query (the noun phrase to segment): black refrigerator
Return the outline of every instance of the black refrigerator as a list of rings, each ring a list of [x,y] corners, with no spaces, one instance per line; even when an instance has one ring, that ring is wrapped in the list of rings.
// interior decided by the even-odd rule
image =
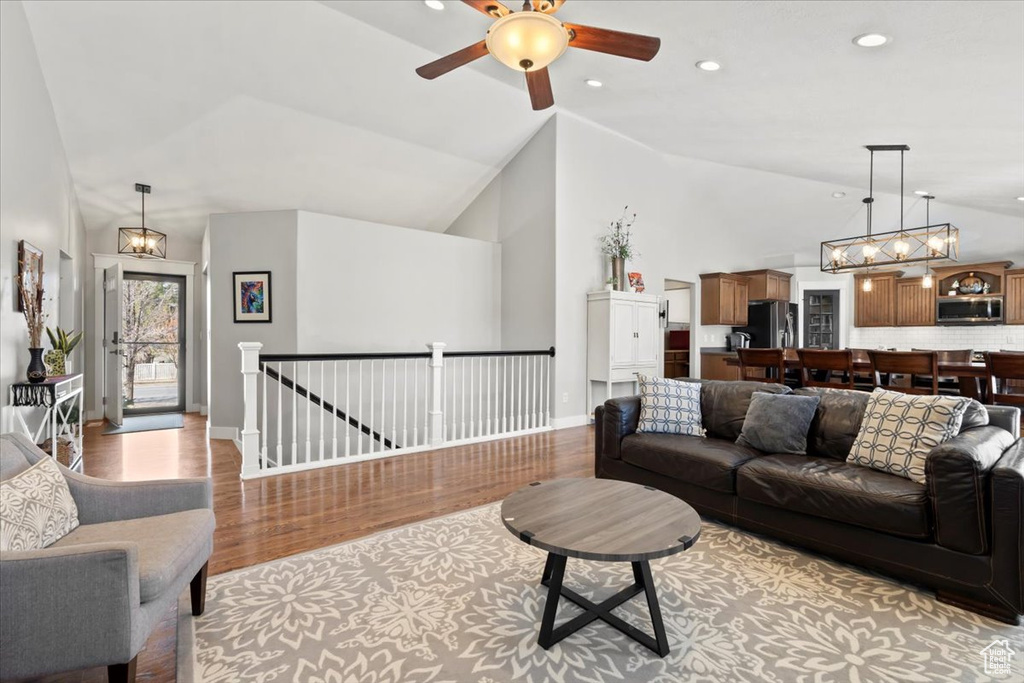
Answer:
[[[799,347],[798,316],[798,304],[779,301],[758,301],[748,303],[748,325],[743,327],[734,327],[733,332],[744,332],[750,335],[750,348],[764,348]]]

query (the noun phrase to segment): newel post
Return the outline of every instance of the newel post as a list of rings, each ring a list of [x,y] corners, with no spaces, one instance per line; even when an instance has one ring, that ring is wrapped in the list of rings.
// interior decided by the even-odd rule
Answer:
[[[444,440],[443,431],[444,418],[443,413],[443,380],[444,366],[443,351],[447,345],[442,342],[434,342],[426,346],[433,352],[430,361],[431,374],[430,395],[428,413],[428,441],[431,446],[437,446],[442,445]]]
[[[241,434],[242,465],[240,475],[243,480],[260,472],[259,428],[257,420],[257,379],[260,371],[259,364],[259,355],[263,345],[258,342],[241,342],[237,345],[241,351],[241,371],[243,375],[243,396],[244,416]]]

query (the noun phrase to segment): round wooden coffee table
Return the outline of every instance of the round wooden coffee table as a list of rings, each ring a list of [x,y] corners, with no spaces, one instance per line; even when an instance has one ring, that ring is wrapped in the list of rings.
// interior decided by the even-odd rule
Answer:
[[[693,508],[672,495],[647,486],[607,479],[559,479],[534,483],[515,492],[502,503],[501,514],[506,528],[522,541],[549,552],[541,582],[548,590],[538,642],[545,650],[595,620],[600,619],[664,657],[669,648],[649,562],[690,548],[700,536],[701,519]],[[595,603],[562,585],[568,557],[599,561],[632,563],[634,583],[600,603]],[[645,593],[654,631],[653,638],[610,612],[641,592]],[[559,601],[563,596],[584,609],[584,613],[559,626],[554,626]]]

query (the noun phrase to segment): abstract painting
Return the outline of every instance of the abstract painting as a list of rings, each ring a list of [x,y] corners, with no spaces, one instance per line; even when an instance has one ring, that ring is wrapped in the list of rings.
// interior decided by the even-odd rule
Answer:
[[[635,293],[642,293],[645,291],[645,287],[642,274],[638,272],[629,272],[628,274],[629,284]]]
[[[233,292],[234,322],[271,322],[271,274],[269,271],[233,272]]]

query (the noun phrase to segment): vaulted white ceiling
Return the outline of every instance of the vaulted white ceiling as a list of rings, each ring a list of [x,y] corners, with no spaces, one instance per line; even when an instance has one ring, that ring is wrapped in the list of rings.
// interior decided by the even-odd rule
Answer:
[[[381,2],[25,2],[88,228],[100,230],[129,220],[139,212],[135,181],[154,185],[146,208],[152,224],[173,233],[200,234],[209,212],[298,208],[432,230],[443,230],[551,113],[531,111],[520,76],[487,57],[431,82],[416,77],[413,68],[483,38],[489,19],[452,0],[442,12],[431,10],[418,0]],[[907,190],[928,189],[944,201],[1010,215],[1021,215],[1024,186],[1024,2],[605,2],[569,0],[557,15],[565,21],[657,35],[663,39],[661,53],[648,64],[572,49],[551,68],[556,105],[664,152],[859,187],[867,182],[867,154],[859,146],[870,143],[908,143]],[[857,48],[850,39],[869,30],[893,36],[892,44],[875,50]],[[876,183],[888,191],[897,189],[897,165],[881,162]],[[708,74],[692,67],[699,58],[721,61],[723,70]],[[600,78],[606,87],[591,90],[583,79]]]

